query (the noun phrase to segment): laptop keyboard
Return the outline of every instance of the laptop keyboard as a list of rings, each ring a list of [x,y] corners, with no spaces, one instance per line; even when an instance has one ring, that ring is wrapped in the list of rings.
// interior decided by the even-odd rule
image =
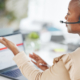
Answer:
[[[5,72],[1,73],[4,75],[11,77],[16,77],[14,78],[21,76],[22,75],[19,69],[16,69],[16,70]]]

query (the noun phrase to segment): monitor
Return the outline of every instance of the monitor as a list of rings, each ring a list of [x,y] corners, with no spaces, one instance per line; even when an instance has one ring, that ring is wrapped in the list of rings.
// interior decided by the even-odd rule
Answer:
[[[13,55],[12,51],[11,51],[6,47],[2,44],[0,42],[0,70],[8,68],[12,66],[15,66],[16,64],[13,60],[14,55]],[[20,34],[13,34],[5,36],[4,37],[9,40],[16,44],[18,47],[20,51],[24,51],[24,47],[23,42],[22,34],[18,33]]]

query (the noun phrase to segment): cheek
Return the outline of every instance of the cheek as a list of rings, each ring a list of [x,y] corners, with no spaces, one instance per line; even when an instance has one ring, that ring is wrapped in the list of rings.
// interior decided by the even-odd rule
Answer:
[[[74,19],[73,20],[74,16],[72,14],[67,16],[67,20],[68,22],[72,22]]]
[[[72,14],[68,16],[67,19],[68,22],[77,22],[78,21],[76,15],[74,14]]]

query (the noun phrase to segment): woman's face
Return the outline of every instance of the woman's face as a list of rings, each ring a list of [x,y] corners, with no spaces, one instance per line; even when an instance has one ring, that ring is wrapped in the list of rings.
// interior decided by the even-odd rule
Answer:
[[[77,3],[78,0],[71,0],[69,4],[67,16],[66,14],[65,18],[67,21],[68,22],[75,22],[79,21],[80,14],[79,7]],[[66,24],[66,26],[68,30],[69,33],[80,33],[80,24]]]

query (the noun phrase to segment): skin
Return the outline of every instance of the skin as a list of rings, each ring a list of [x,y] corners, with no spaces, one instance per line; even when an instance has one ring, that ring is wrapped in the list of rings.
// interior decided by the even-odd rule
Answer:
[[[40,63],[44,65],[48,65],[47,64],[42,58],[37,55],[38,54],[32,53],[34,54],[29,54],[29,57],[33,59],[34,60],[30,60],[36,65],[37,65],[37,68],[38,66],[41,70],[45,71],[44,70],[48,69],[48,66],[45,66],[39,65]],[[37,62],[32,61],[35,60]]]
[[[71,0],[69,4],[67,16],[66,14],[65,18],[67,22],[77,22],[78,21],[80,16],[80,12],[78,4],[76,2],[79,0]],[[29,54],[29,57],[32,59],[34,60],[30,60],[37,66],[44,71],[44,70],[48,69],[47,63],[40,57],[34,53],[33,54]],[[7,47],[12,51],[14,55],[16,55],[20,52],[16,45],[10,41],[3,37],[0,39],[0,43],[1,43]],[[76,33],[80,34],[80,24],[67,24],[66,26],[69,33]],[[39,65],[41,63],[44,65]],[[35,60],[37,62],[32,61]],[[42,66],[45,65],[47,66]]]
[[[67,16],[66,14],[65,18],[67,22],[75,22],[79,21],[80,13],[80,8],[77,3],[78,0],[71,0],[69,4]],[[69,33],[78,33],[79,35],[80,31],[80,24],[67,24],[66,26]]]
[[[0,43],[1,43],[11,50],[12,51],[14,55],[16,55],[20,52],[17,46],[12,42],[3,37],[1,38],[0,39]]]

